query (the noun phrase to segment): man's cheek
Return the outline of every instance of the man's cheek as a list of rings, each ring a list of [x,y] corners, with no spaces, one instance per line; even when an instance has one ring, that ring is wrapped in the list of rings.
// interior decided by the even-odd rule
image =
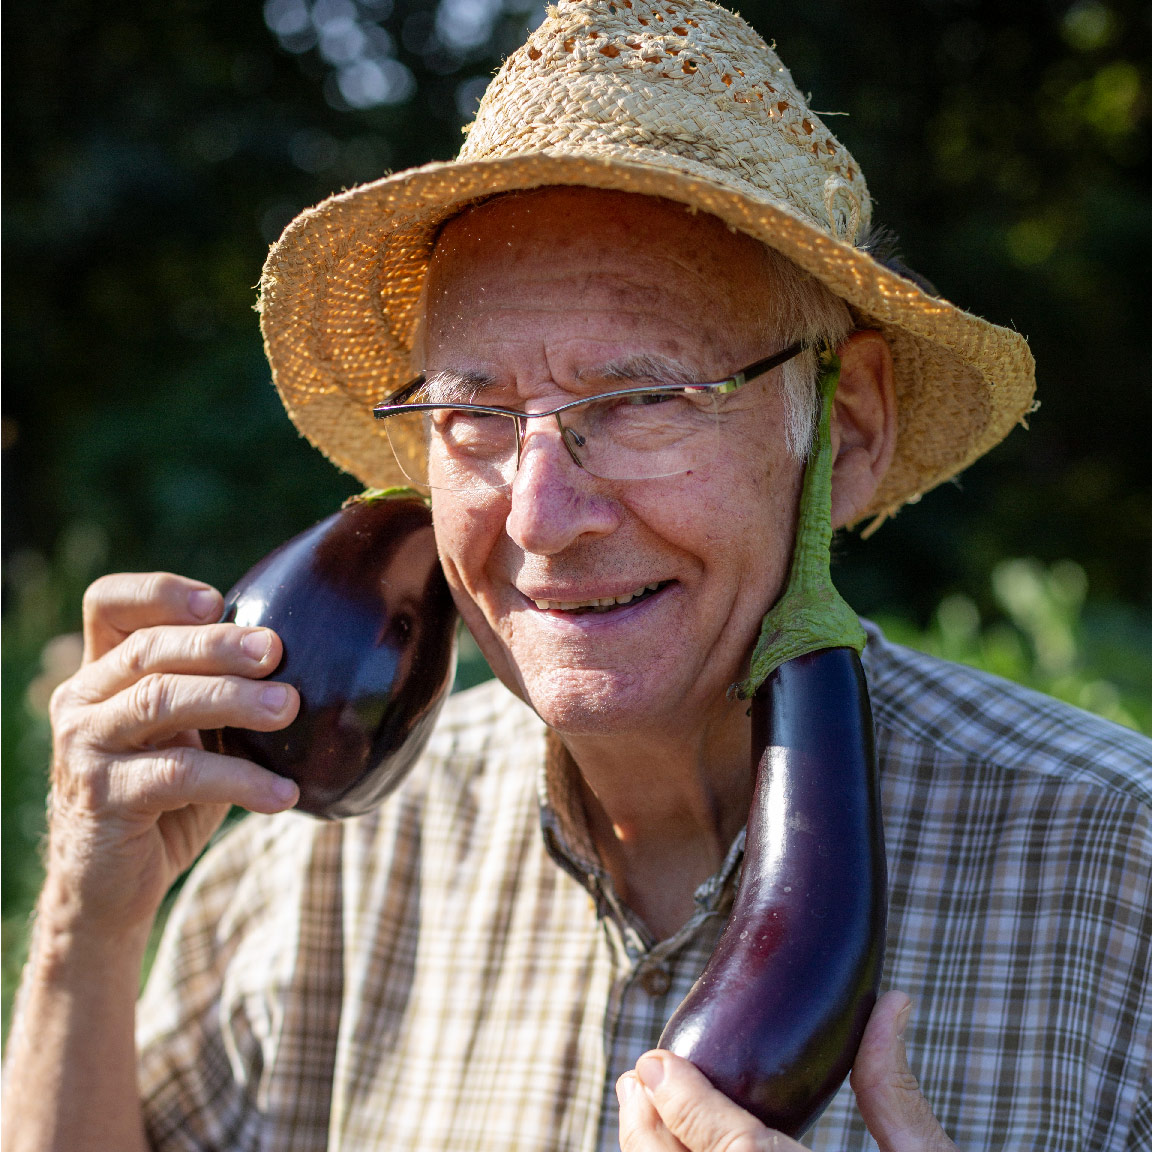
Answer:
[[[446,534],[442,540],[438,533],[441,562],[453,599],[460,616],[496,676],[515,692],[519,683],[519,676],[507,645],[508,638],[501,633],[512,630],[505,613],[501,613],[492,598],[492,587],[486,580],[469,578],[473,569],[468,556],[457,557]],[[483,567],[475,570],[483,577]]]

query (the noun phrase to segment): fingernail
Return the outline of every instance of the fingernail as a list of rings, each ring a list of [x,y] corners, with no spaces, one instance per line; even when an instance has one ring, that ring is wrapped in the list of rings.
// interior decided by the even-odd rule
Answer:
[[[272,785],[272,790],[277,800],[286,803],[295,801],[298,792],[297,785],[292,781],[284,777],[276,777]]]
[[[632,1097],[637,1090],[638,1086],[634,1077],[630,1075],[624,1075],[617,1080],[616,1089],[619,1102],[622,1106]]]
[[[638,1063],[636,1070],[640,1079],[649,1090],[655,1091],[663,1081],[665,1072],[663,1063],[658,1057],[650,1056],[643,1056]]]
[[[207,619],[216,614],[218,601],[216,593],[210,589],[198,589],[191,592],[188,597],[189,610],[196,619]]]
[[[904,1040],[905,1029],[911,1014],[912,1004],[910,1001],[897,1015],[895,1022],[897,1039]]]
[[[261,703],[272,712],[279,712],[283,710],[287,702],[288,696],[288,688],[283,685],[276,684],[265,687],[260,696]]]
[[[241,646],[246,655],[257,661],[262,661],[271,649],[271,634],[265,630],[259,630],[246,633],[241,640]]]

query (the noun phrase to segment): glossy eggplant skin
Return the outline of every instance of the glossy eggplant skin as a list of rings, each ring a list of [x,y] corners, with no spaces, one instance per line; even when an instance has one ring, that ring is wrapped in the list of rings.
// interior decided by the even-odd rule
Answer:
[[[248,759],[296,781],[301,791],[297,808],[325,819],[359,815],[378,805],[404,778],[426,743],[454,675],[456,612],[438,559],[429,510],[419,498],[389,497],[355,502],[292,539],[256,564],[226,595],[224,621],[274,629],[283,643],[284,657],[270,678],[295,685],[301,696],[300,713],[289,727],[271,733],[232,728],[200,733],[207,749]]]
[[[791,659],[771,674],[752,699],[753,759],[757,776],[748,825],[742,875],[730,919],[704,972],[665,1027],[659,1046],[691,1060],[723,1092],[770,1127],[797,1138],[819,1117],[849,1072],[876,997],[882,968],[887,910],[887,876],[871,713],[862,666],[853,648],[832,648]]]

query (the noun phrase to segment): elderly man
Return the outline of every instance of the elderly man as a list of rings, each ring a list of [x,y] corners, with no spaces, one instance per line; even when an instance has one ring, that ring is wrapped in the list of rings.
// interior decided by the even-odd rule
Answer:
[[[265,334],[277,383],[294,420],[334,461],[372,483],[407,481],[430,489],[440,559],[458,607],[500,680],[452,699],[415,773],[377,813],[329,825],[290,813],[295,787],[252,764],[203,752],[194,731],[223,724],[275,731],[296,714],[294,691],[266,680],[282,653],[274,633],[219,623],[219,593],[174,575],[118,576],[98,581],[85,601],[86,665],[55,697],[56,755],[48,875],[8,1067],[6,1120],[16,1148],[557,1148],[649,1150],[792,1147],[723,1097],[686,1061],[651,1048],[716,944],[738,883],[751,790],[748,712],[728,688],[745,677],[761,620],[787,579],[813,417],[814,347],[835,346],[842,366],[831,426],[833,524],[887,514],[962,467],[1000,439],[1031,403],[1031,364],[1022,340],[940,300],[869,254],[867,193],[856,164],[809,110],[776,57],[738,18],[698,0],[562,3],[494,80],[461,158],[358,188],[301,217],[270,257],[263,288]],[[1152,937],[1152,761],[1146,741],[1005,684],[895,648],[873,630],[864,656],[877,727],[892,896],[885,984],[891,990],[876,1006],[851,1077],[807,1139],[817,1148],[925,1149],[961,1147],[1137,1148],[1151,1143],[1149,942]],[[392,453],[371,409],[416,373],[425,378],[416,398],[495,405],[533,414],[623,387],[666,389],[722,381],[701,448],[663,453],[647,445],[618,467],[578,461],[554,420],[524,420],[512,464],[450,481],[426,461],[434,439]],[[162,895],[210,837],[230,803],[258,812],[220,840],[193,874],[172,917],[133,1031],[139,963]],[[805,350],[743,382],[741,370],[798,343]],[[906,1035],[925,1086],[922,1096],[905,1060]]]

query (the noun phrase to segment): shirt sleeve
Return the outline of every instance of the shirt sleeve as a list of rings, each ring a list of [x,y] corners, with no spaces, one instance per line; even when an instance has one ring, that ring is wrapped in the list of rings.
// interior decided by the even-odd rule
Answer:
[[[294,815],[270,818],[248,817],[215,845],[194,870],[174,906],[137,1012],[139,1089],[149,1141],[158,1152],[206,1152],[210,1149],[284,1151],[325,1146],[342,983],[339,828]]]

